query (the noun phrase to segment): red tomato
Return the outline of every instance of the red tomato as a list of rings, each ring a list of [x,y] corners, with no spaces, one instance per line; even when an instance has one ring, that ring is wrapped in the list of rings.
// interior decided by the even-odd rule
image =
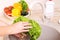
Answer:
[[[11,11],[13,7],[11,6],[7,7],[6,8],[5,6],[4,11],[8,16],[13,16],[11,15],[12,11]]]
[[[6,8],[5,6],[4,11],[6,14],[9,10],[9,8],[7,7]]]
[[[11,15],[11,11],[10,10],[7,12],[6,13],[8,16]]]
[[[13,9],[13,6],[10,6],[8,7],[10,11]]]

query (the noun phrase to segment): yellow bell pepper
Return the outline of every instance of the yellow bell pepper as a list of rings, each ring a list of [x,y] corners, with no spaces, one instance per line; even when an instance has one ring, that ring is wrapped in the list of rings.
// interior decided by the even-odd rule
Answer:
[[[14,3],[13,7],[16,9],[20,9],[18,10],[22,11],[22,4],[20,3]]]
[[[21,14],[21,13],[19,9],[12,9],[12,16],[16,18],[22,15]]]

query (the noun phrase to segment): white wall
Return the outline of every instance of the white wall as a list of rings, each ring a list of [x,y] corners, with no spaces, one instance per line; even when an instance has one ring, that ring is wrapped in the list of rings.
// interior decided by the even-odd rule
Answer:
[[[60,0],[54,0],[56,5],[55,6],[55,7],[60,8]]]
[[[31,4],[35,1],[38,1],[44,5],[45,4],[47,0],[27,0],[29,4]],[[55,8],[58,8],[60,11],[60,0],[53,0],[55,3]],[[36,9],[38,9],[37,7]]]

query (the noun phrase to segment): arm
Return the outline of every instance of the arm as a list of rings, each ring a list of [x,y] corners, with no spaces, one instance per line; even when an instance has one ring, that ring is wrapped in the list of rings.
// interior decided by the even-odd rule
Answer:
[[[9,25],[1,20],[0,21],[0,36],[8,35],[8,29],[11,27],[6,27]]]
[[[3,36],[11,34],[9,32],[9,31],[11,27],[3,26],[1,26],[0,29],[0,36]]]
[[[28,25],[30,24],[26,22],[19,22],[11,25],[7,25],[7,24],[5,26],[2,26],[0,27],[0,36],[9,35],[9,34],[17,34],[17,33],[21,33],[21,32],[28,32],[29,30],[28,29],[32,27],[26,25]],[[25,27],[26,26],[26,27]]]

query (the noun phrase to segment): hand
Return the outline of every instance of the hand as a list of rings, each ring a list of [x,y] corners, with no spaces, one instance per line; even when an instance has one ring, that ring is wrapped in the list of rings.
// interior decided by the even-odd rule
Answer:
[[[15,34],[24,32],[28,32],[30,27],[31,28],[32,28],[28,22],[19,22],[17,23],[16,23],[12,25],[11,24],[10,32],[9,30],[10,34]]]

